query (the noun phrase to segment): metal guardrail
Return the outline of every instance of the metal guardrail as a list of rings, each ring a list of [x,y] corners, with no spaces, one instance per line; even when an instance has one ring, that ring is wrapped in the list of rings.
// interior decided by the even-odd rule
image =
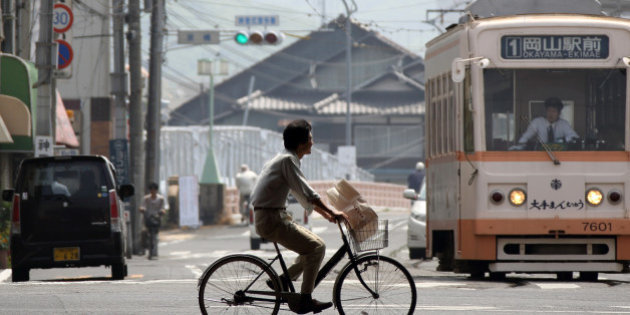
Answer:
[[[266,161],[270,159],[283,149],[282,135],[276,132],[255,127],[237,126],[214,126],[213,148],[223,184],[229,187],[234,186],[234,178],[241,164],[247,164],[249,168],[258,173]],[[202,173],[209,143],[207,126],[193,126],[191,127],[162,127],[161,134],[160,181],[164,181],[171,176],[195,175],[200,179]],[[309,180],[331,180],[344,178],[348,172],[355,181],[374,181],[374,175],[363,169],[356,167],[349,168],[341,164],[336,156],[313,147],[311,154],[302,159],[302,171]]]

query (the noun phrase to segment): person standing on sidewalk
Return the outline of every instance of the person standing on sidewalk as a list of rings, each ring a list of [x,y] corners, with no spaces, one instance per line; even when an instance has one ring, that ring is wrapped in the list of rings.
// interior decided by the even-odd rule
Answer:
[[[292,311],[301,314],[312,312],[317,313],[332,306],[332,302],[320,302],[312,298],[311,294],[314,290],[315,280],[325,253],[325,243],[321,238],[309,230],[295,223],[286,210],[286,203],[289,192],[310,212],[314,210],[333,223],[348,216],[343,213],[327,206],[321,201],[320,197],[308,183],[300,168],[300,161],[305,155],[310,154],[313,143],[310,124],[304,120],[294,120],[284,129],[283,136],[285,150],[278,154],[264,165],[254,189],[252,196],[252,203],[254,207],[256,220],[255,224],[256,232],[262,237],[268,240],[282,245],[286,248],[299,254],[295,262],[288,270],[290,279],[295,280],[303,273],[303,279],[300,298],[297,305],[289,305]]]
[[[140,212],[144,214],[144,221],[145,227],[148,232],[148,244],[149,254],[148,259],[150,260],[157,259],[158,253],[158,235],[161,222],[161,217],[166,213],[165,206],[165,199],[162,195],[158,194],[158,187],[157,183],[149,183],[149,189],[150,193],[144,197],[140,209],[139,207]]]
[[[242,164],[240,170],[241,171],[236,174],[235,181],[237,188],[239,192],[239,207],[241,215],[241,221],[244,222],[248,216],[249,210],[247,209],[249,205],[250,201],[250,196],[257,179],[257,174],[249,169],[248,165]]]

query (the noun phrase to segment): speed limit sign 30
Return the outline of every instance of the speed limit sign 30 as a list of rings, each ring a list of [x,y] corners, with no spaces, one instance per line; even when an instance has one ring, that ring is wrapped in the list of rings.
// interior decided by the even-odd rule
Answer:
[[[71,8],[67,5],[62,3],[58,3],[54,5],[53,14],[53,30],[57,33],[63,33],[69,30],[72,26],[74,17]]]

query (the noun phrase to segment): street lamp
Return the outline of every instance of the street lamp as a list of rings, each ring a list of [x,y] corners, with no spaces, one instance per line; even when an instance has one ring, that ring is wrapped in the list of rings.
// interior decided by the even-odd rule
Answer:
[[[208,75],[210,79],[208,96],[209,116],[209,145],[203,171],[200,183],[216,184],[220,183],[220,175],[213,149],[213,129],[214,107],[214,75],[227,75],[227,64],[224,60],[220,62],[220,69],[217,71],[214,70],[214,63],[208,59],[200,59],[198,62],[198,75]]]

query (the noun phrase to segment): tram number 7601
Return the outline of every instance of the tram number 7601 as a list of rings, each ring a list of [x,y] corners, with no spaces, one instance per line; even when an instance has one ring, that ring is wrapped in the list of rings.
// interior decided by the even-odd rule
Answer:
[[[582,222],[584,231],[599,232],[611,232],[612,230],[612,223],[610,222]]]

